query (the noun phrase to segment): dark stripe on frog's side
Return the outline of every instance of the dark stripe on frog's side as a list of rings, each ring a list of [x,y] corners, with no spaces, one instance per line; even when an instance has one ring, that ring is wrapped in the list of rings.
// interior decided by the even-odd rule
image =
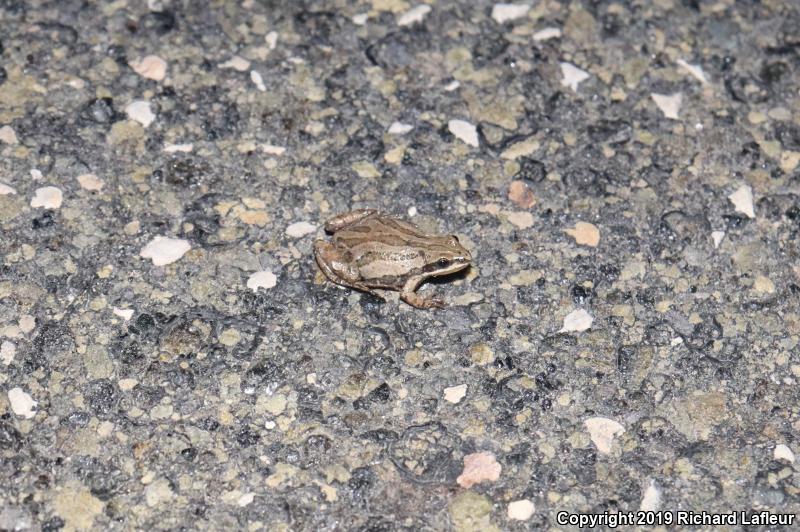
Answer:
[[[360,233],[369,233],[371,230],[369,226],[365,225],[355,225],[342,230],[340,231],[343,232],[350,231]]]

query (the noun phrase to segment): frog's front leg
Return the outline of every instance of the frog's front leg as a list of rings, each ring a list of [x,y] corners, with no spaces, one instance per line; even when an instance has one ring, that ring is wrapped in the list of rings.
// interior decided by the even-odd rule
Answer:
[[[324,227],[327,232],[332,233],[360,221],[378,211],[374,209],[359,209],[340,214],[326,221]]]
[[[380,295],[360,282],[361,281],[359,273],[356,267],[349,263],[343,252],[330,243],[323,240],[316,240],[314,244],[314,253],[316,261],[321,270],[329,280],[337,284],[360,290],[371,294],[382,299]]]
[[[411,278],[405,284],[400,292],[400,297],[403,301],[416,308],[424,309],[443,308],[445,305],[444,301],[440,298],[436,296],[432,296],[427,298],[416,293],[415,290],[424,279],[422,278]]]

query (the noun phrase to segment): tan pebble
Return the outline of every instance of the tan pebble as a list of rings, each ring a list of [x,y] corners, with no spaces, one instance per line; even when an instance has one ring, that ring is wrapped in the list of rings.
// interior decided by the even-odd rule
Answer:
[[[140,229],[140,223],[137,219],[126,224],[123,228],[124,232],[128,235],[134,235],[138,233]]]
[[[235,346],[241,340],[241,336],[238,330],[233,328],[229,328],[221,332],[219,336],[219,341],[224,345],[230,347]]]
[[[13,145],[18,143],[18,139],[14,129],[7,125],[0,128],[0,142]]]
[[[781,155],[780,164],[781,170],[788,173],[794,171],[800,163],[800,152],[787,150],[782,152]]]
[[[105,183],[94,174],[83,174],[76,178],[82,188],[86,190],[93,191],[101,191]]]
[[[526,229],[532,227],[534,224],[534,219],[532,214],[529,212],[520,211],[522,212],[511,212],[507,214],[508,221],[517,227],[521,229]]]
[[[405,153],[406,147],[404,146],[398,146],[387,152],[384,156],[385,161],[391,164],[399,164],[402,160]]]
[[[577,244],[595,247],[599,244],[600,238],[600,231],[595,225],[585,222],[577,222],[574,227],[575,228],[565,230],[565,232],[574,238]]]
[[[476,484],[484,482],[494,482],[499,479],[502,469],[501,465],[497,462],[493,453],[484,451],[471,454],[464,456],[464,468],[461,474],[457,479],[457,483],[464,488],[469,488]]]
[[[233,69],[242,72],[247,71],[250,67],[250,62],[247,60],[239,56],[233,56],[232,58],[225,62],[219,64],[218,67],[225,69]]]
[[[238,215],[241,221],[249,225],[255,225],[263,227],[269,222],[269,216],[265,210],[245,210]]]
[[[518,207],[525,209],[532,207],[536,202],[536,198],[526,183],[520,180],[515,180],[510,185],[508,195],[509,199]]]
[[[756,292],[766,294],[771,294],[776,292],[776,288],[773,282],[767,277],[762,275],[758,275],[755,280],[753,287]]]
[[[167,64],[162,58],[154,55],[149,55],[143,58],[135,60],[130,62],[129,65],[136,73],[145,78],[157,81],[163,80],[166,74]]]

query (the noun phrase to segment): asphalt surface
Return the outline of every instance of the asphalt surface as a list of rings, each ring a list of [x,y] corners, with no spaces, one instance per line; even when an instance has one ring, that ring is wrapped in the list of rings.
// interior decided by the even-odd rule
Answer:
[[[326,1],[102,2],[0,1],[0,479],[0,530],[573,530],[563,519],[644,511],[663,529],[676,529],[677,512],[799,513],[800,348],[800,7],[792,1],[529,2],[498,7],[488,2]],[[456,234],[475,259],[469,271],[419,288],[446,300],[445,310],[416,310],[386,291],[384,300],[328,283],[313,260],[312,246],[328,217],[357,208],[373,208],[404,217],[428,232]]]

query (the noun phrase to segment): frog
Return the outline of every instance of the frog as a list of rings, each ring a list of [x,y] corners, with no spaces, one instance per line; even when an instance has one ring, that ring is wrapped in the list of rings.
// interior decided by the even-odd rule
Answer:
[[[334,283],[368,293],[382,299],[375,289],[399,291],[401,301],[419,309],[443,308],[446,302],[438,296],[424,297],[415,291],[425,281],[431,278],[448,275],[468,268],[472,262],[472,256],[455,235],[438,235],[426,234],[415,225],[400,218],[374,209],[357,209],[337,215],[324,223],[325,232],[332,234],[332,243],[318,238],[313,245],[315,259],[323,274]]]

